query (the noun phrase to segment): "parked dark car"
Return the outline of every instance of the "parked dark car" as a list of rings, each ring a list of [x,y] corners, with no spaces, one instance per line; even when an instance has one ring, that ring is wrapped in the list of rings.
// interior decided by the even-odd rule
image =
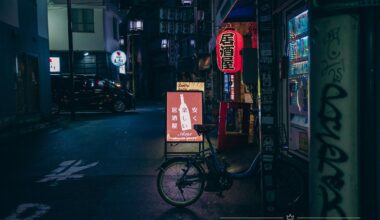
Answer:
[[[133,93],[130,91],[122,87],[120,83],[109,79],[101,79],[93,77],[80,75],[76,75],[74,79],[74,102],[73,102],[75,111],[86,110],[109,110],[118,113],[123,112],[133,106]],[[71,81],[69,76],[65,75],[51,75],[52,95],[53,99],[52,104],[52,113],[58,113],[62,110],[70,110],[70,101]]]

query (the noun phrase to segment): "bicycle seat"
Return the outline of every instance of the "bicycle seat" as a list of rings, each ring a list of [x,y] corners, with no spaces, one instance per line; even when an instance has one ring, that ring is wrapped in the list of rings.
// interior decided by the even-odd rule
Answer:
[[[208,133],[216,127],[216,125],[214,124],[195,124],[193,127],[197,132],[199,135],[202,134],[206,134]]]

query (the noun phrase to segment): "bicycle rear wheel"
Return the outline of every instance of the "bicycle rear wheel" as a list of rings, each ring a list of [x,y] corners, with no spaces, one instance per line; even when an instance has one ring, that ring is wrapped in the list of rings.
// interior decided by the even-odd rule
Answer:
[[[283,210],[293,206],[303,198],[306,188],[305,183],[305,178],[301,171],[296,167],[290,163],[283,160],[277,160],[274,165],[274,177],[275,185],[277,193],[277,207]]]
[[[190,205],[199,199],[204,189],[204,183],[203,172],[201,168],[194,164],[183,158],[178,159],[174,159],[165,164],[161,169],[158,175],[157,180],[157,185],[160,196],[168,203],[174,206],[179,206],[181,207]]]

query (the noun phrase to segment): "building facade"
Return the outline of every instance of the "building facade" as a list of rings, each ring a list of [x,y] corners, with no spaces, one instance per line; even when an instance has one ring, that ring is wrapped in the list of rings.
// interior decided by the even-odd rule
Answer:
[[[176,0],[164,1],[146,0],[144,1],[131,1],[123,6],[129,9],[125,24],[125,39],[127,39],[128,54],[131,56],[130,60],[133,60],[134,66],[130,66],[129,70],[134,74],[136,84],[136,95],[145,98],[164,98],[167,91],[175,90],[177,81],[204,81],[206,72],[203,64],[199,69],[198,60],[206,60],[208,55],[208,42],[210,35],[211,18],[210,13],[210,1],[184,1]],[[131,30],[129,27],[129,21],[139,21],[143,22],[143,30]]]
[[[214,6],[217,12],[214,17],[216,27],[234,16],[234,11],[245,11],[239,5],[251,4],[255,9],[258,32],[258,59],[257,64],[259,80],[259,89],[252,92],[258,92],[260,111],[260,151],[267,160],[262,162],[263,167],[271,167],[275,155],[282,137],[276,131],[278,127],[284,126],[290,155],[307,170],[309,207],[307,216],[324,217],[374,219],[379,216],[379,148],[379,100],[378,77],[375,73],[379,72],[379,15],[380,5],[378,1],[353,1],[349,3],[341,1],[265,0],[247,1],[249,0],[214,0]],[[267,215],[272,215],[275,209],[276,193],[272,189],[271,175],[272,169],[268,168],[263,174],[262,186],[264,209]]]
[[[110,57],[113,51],[117,50],[120,46],[119,37],[119,25],[121,21],[121,13],[120,15],[117,1],[91,0],[93,1],[72,0],[72,21],[73,43],[74,58],[73,69],[74,74],[94,75],[95,76],[115,79],[119,79],[119,69],[111,63]],[[53,73],[64,74],[69,72],[68,67],[68,52],[69,48],[68,41],[67,10],[66,1],[58,0],[50,0],[48,7],[49,29],[49,44],[51,57],[58,58],[59,62],[59,70],[52,70]]]
[[[49,54],[47,12],[47,4],[45,0],[30,1],[26,0],[12,1],[0,0],[0,42],[0,62],[1,68],[0,79],[0,93],[2,97],[2,103],[0,106],[0,129],[12,125],[39,120],[44,117],[48,117],[50,113],[50,85],[49,66],[48,62]]]

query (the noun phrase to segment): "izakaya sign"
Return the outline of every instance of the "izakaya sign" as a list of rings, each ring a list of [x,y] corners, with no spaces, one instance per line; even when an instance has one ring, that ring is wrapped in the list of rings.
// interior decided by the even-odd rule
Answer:
[[[112,53],[111,58],[112,63],[116,66],[123,66],[126,62],[126,55],[123,51],[117,50]]]
[[[216,45],[217,63],[219,68],[221,72],[228,73],[235,73],[241,70],[242,60],[240,52],[243,47],[243,40],[242,35],[238,32],[234,30],[223,30],[218,36],[216,40]]]
[[[60,58],[58,57],[50,57],[49,60],[50,68],[50,72],[60,72]]]
[[[196,124],[202,124],[203,122],[202,113],[203,93],[196,91],[179,91],[175,92],[167,92],[166,120],[166,142],[203,142],[203,137],[197,134],[197,132],[192,128]]]

